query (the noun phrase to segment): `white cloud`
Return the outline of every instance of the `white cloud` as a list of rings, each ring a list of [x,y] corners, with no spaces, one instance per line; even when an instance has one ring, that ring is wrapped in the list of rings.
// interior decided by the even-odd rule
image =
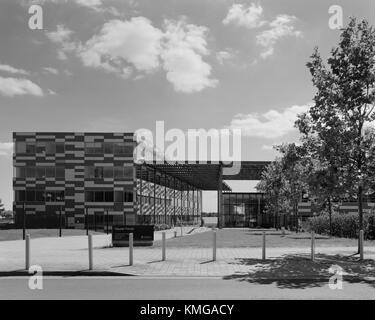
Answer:
[[[57,25],[57,27],[56,31],[46,32],[46,36],[54,43],[58,45],[59,45],[58,56],[59,60],[65,60],[67,59],[66,52],[70,52],[74,51],[77,47],[77,46],[72,40],[71,42],[71,37],[73,33],[73,31],[67,28],[63,25]]]
[[[109,72],[115,72],[121,75],[125,75],[129,73],[129,64],[133,66],[139,71],[150,72],[159,67],[159,58],[161,47],[162,32],[158,29],[152,26],[151,22],[146,18],[142,17],[135,17],[128,21],[112,20],[104,24],[99,34],[92,37],[82,48],[79,53],[84,65],[103,69]]]
[[[211,66],[204,61],[202,57],[208,55],[209,51],[207,47],[206,35],[208,28],[191,24],[186,24],[184,20],[176,21],[167,20],[165,24],[166,29],[165,34],[165,40],[164,49],[161,56],[164,62],[163,66],[167,73],[167,80],[172,83],[176,91],[188,93],[200,91],[207,87],[216,87],[218,80],[210,78],[211,72]]]
[[[206,36],[208,28],[186,23],[184,17],[178,21],[166,20],[162,29],[154,27],[149,19],[142,17],[134,17],[126,21],[112,20],[104,24],[100,32],[81,46],[76,45],[77,51],[85,66],[97,68],[128,78],[133,72],[137,72],[135,78],[162,68],[166,71],[166,78],[173,86],[176,91],[187,93],[200,91],[207,87],[215,87],[219,81],[211,78],[211,66],[202,59],[209,54]]]
[[[255,113],[247,114],[238,114],[233,118],[229,127],[233,129],[238,128],[242,130],[242,135],[254,137],[269,138],[269,139],[281,137],[295,130],[294,125],[297,115],[308,110],[309,106],[305,105],[299,106],[295,105],[285,109],[282,111],[270,110],[262,114]]]
[[[12,154],[13,148],[13,143],[11,142],[0,142],[0,156],[8,156]]]
[[[278,15],[273,21],[268,24],[270,28],[262,32],[256,36],[256,40],[257,44],[264,48],[261,53],[261,57],[264,59],[270,56],[274,53],[274,47],[277,41],[280,39],[288,36],[297,37],[301,36],[302,34],[300,31],[296,30],[293,24],[296,19],[296,17],[282,14],[284,15]]]
[[[0,76],[0,94],[11,97],[18,95],[26,95],[43,96],[43,92],[41,88],[30,80],[22,78],[11,78],[13,77],[5,78]]]
[[[50,73],[55,75],[59,74],[58,70],[54,68],[50,67],[44,67],[43,69],[45,73]]]
[[[255,28],[262,26],[266,22],[261,19],[263,12],[263,8],[259,5],[252,3],[247,7],[241,4],[233,4],[229,10],[226,17],[223,21],[223,24],[228,24],[232,23],[238,26],[242,26],[246,27],[250,29]]]
[[[219,64],[224,65],[225,63],[226,62],[234,59],[234,58],[238,53],[238,52],[230,48],[227,48],[227,49],[220,51],[216,52],[216,58],[219,63]]]
[[[9,65],[1,64],[0,65],[0,71],[1,71],[13,74],[28,75],[29,73],[29,72],[22,69],[16,68]]]

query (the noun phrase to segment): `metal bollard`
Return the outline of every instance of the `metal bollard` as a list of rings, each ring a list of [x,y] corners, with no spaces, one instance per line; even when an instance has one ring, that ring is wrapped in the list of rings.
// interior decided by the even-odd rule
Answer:
[[[164,232],[162,232],[162,261],[165,261],[166,259],[166,233]]]
[[[263,232],[262,243],[262,260],[266,260],[266,234],[267,233]]]
[[[129,236],[129,265],[132,266],[133,264],[133,233],[130,233]]]
[[[93,238],[92,234],[89,234],[88,237],[88,248],[89,264],[89,270],[93,270]]]
[[[363,260],[364,258],[364,231],[362,230],[360,230],[359,235],[359,239],[360,249],[359,247],[360,255],[360,260]]]
[[[311,260],[314,261],[315,261],[315,234],[313,230],[311,233]]]
[[[29,270],[30,266],[30,236],[28,233],[25,238],[25,269],[28,270]]]
[[[213,231],[213,261],[216,261],[216,257],[217,245],[217,235],[216,231]]]

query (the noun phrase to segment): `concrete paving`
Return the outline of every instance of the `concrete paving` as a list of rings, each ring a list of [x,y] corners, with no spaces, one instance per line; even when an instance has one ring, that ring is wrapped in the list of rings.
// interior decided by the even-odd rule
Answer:
[[[166,261],[161,261],[162,257],[161,247],[134,247],[134,265],[129,267],[129,248],[111,248],[111,235],[94,235],[94,270],[128,275],[151,276],[196,276],[205,277],[218,276],[222,277],[231,276],[235,277],[250,273],[256,275],[286,277],[299,277],[306,278],[320,276],[329,276],[328,268],[333,264],[341,264],[336,255],[347,257],[356,252],[356,247],[316,247],[317,262],[309,261],[310,248],[306,247],[280,248],[267,248],[267,261],[261,261],[262,253],[260,248],[217,248],[217,261],[212,261],[212,248],[179,248],[167,246]],[[88,269],[88,242],[86,236],[75,236],[63,238],[47,238],[31,239],[31,264],[40,265],[44,271],[84,271]],[[25,241],[0,241],[0,272],[16,271],[25,269]],[[360,276],[375,276],[375,247],[367,247],[365,251],[366,262],[360,265]],[[345,262],[342,266],[351,270],[351,274],[358,264],[351,260]],[[167,233],[167,238],[171,239],[174,235],[173,229]],[[155,234],[155,240],[161,239],[161,233]],[[296,256],[294,260],[285,260],[286,257]],[[260,272],[268,269],[270,270],[269,274]],[[198,228],[195,232],[206,231]],[[369,272],[365,272],[363,268],[368,268]]]

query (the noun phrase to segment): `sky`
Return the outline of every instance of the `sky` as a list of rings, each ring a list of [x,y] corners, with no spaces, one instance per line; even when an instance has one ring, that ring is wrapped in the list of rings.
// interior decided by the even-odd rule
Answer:
[[[373,0],[331,2],[326,0],[309,1],[293,0],[275,1],[179,0],[0,0],[0,197],[8,210],[12,207],[12,131],[82,131],[132,132],[142,128],[155,129],[156,121],[164,121],[166,129],[177,128],[183,131],[190,129],[235,128],[242,131],[241,156],[242,160],[273,160],[276,154],[271,145],[298,139],[298,132],[292,127],[297,114],[306,111],[314,96],[314,90],[306,64],[316,45],[325,59],[339,38],[339,30],[329,28],[330,6],[339,5],[342,9],[344,26],[350,16],[367,19],[373,25],[375,18],[375,4]],[[29,29],[29,6],[39,4],[43,11],[43,29]],[[250,184],[245,182],[237,188],[246,189]]]

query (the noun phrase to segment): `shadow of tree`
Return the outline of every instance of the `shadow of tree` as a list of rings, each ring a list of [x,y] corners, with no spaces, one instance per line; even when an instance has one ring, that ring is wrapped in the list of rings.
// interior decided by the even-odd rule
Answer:
[[[329,272],[330,267],[334,265],[341,267],[343,274],[343,281],[353,283],[365,283],[375,288],[375,261],[371,259],[360,261],[357,257],[353,256],[318,254],[315,257],[315,261],[311,261],[309,255],[303,254],[289,254],[276,259],[269,259],[264,261],[260,259],[249,259],[245,258],[237,259],[232,263],[250,266],[252,270],[248,273],[237,273],[223,277],[224,280],[231,280],[246,281],[250,283],[269,284],[275,283],[279,288],[303,288],[321,287],[327,285],[330,279],[334,274]]]

